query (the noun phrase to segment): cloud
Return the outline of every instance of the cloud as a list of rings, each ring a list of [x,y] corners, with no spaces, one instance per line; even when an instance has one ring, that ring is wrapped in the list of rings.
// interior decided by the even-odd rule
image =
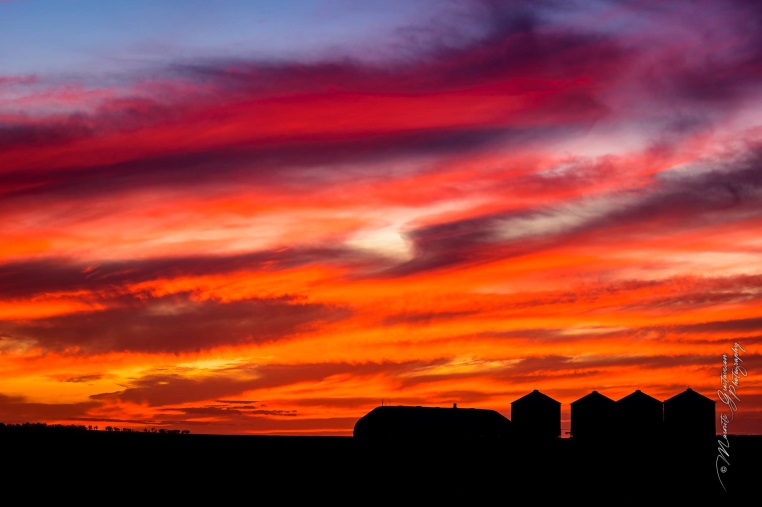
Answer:
[[[27,397],[19,396],[10,396],[0,393],[0,421],[9,424],[13,424],[49,420],[59,420],[76,419],[90,410],[96,409],[100,404],[94,401],[71,403],[46,403],[30,402]]]
[[[134,90],[117,90],[90,106],[91,96],[82,91],[82,109],[69,115],[57,114],[4,122],[2,139],[6,158],[5,194],[39,196],[59,193],[78,197],[169,185],[200,186],[230,178],[238,182],[294,181],[294,176],[327,183],[327,175],[314,174],[324,165],[388,160],[405,156],[442,155],[554,136],[569,129],[584,129],[607,111],[594,94],[595,72],[612,73],[620,58],[613,46],[601,47],[600,39],[577,34],[541,34],[525,19],[505,23],[507,10],[496,21],[494,11],[483,18],[494,24],[487,37],[464,47],[446,47],[427,53],[424,62],[378,66],[350,60],[312,62],[212,61],[180,63],[166,67],[162,80],[154,78],[134,85]],[[65,98],[76,105],[76,90]]]
[[[756,85],[762,75],[759,69],[762,58],[759,33],[751,27],[759,25],[762,15],[758,6],[743,2],[731,2],[721,5],[707,3],[707,9],[686,10],[684,3],[680,2],[673,6],[665,6],[654,15],[664,20],[679,21],[684,28],[675,34],[677,38],[694,47],[696,51],[680,51],[667,46],[658,59],[649,69],[649,85],[654,88],[653,93],[662,96],[668,101],[672,99],[706,105],[735,103],[755,91]]]
[[[104,195],[136,192],[147,188],[161,190],[184,188],[197,191],[228,187],[231,183],[293,191],[314,186],[328,185],[338,178],[351,182],[361,177],[372,180],[383,179],[383,175],[372,173],[346,173],[339,176],[331,166],[361,162],[378,163],[410,156],[466,152],[509,138],[514,133],[488,128],[432,128],[393,133],[364,134],[356,137],[270,140],[220,147],[210,147],[204,150],[185,149],[178,153],[152,154],[117,163],[102,163],[80,167],[75,165],[53,172],[15,172],[9,175],[0,190],[10,199],[21,201],[45,199],[86,199]],[[76,135],[76,129],[61,127],[6,126],[5,142],[14,145],[46,146]],[[532,133],[516,133],[517,139],[531,137]]]
[[[0,87],[8,87],[20,85],[30,85],[38,82],[40,77],[30,74],[25,75],[0,75]]]
[[[703,322],[668,326],[669,331],[683,334],[692,333],[736,333],[741,332],[745,333],[754,332],[762,332],[762,317],[755,317],[753,318],[735,319]]]
[[[30,343],[46,351],[76,350],[89,353],[114,352],[188,352],[211,349],[216,347],[262,343],[286,338],[318,327],[322,324],[347,317],[349,313],[347,309],[303,301],[293,295],[276,298],[255,298],[224,302],[212,300],[197,300],[188,292],[159,297],[125,298],[120,305],[98,311],[70,314],[26,321],[0,322],[0,331],[6,342]]]
[[[186,277],[200,277],[210,275],[230,275],[237,272],[279,271],[316,264],[323,265],[329,262],[362,269],[366,266],[388,262],[369,253],[338,247],[310,247],[279,249],[228,255],[198,255],[182,257],[156,257],[147,259],[114,261],[93,259],[85,261],[63,258],[43,258],[8,262],[0,265],[0,299],[12,300],[36,296],[88,292],[95,298],[107,301],[113,298],[117,300],[132,290],[131,286],[143,283]]]
[[[423,326],[428,325],[434,322],[444,321],[472,316],[478,313],[477,311],[430,311],[426,312],[405,312],[386,316],[383,320],[383,325],[388,326],[393,326],[403,324],[414,326]]]
[[[758,205],[762,189],[762,152],[755,143],[749,143],[736,151],[706,158],[690,165],[694,170],[685,169],[660,174],[654,184],[647,187],[545,205],[539,208],[496,213],[421,227],[408,232],[408,239],[412,242],[415,259],[388,272],[391,276],[522,255],[564,242],[589,241],[597,237],[609,238],[615,230],[621,239],[632,234],[669,235],[672,231],[734,222],[740,218],[761,217],[762,211]]]
[[[191,377],[182,368],[170,373],[160,371],[130,380],[122,391],[92,395],[93,400],[154,406],[183,405],[214,399],[218,400],[214,405],[209,405],[193,410],[229,411],[249,412],[253,410],[265,410],[268,400],[248,401],[220,401],[220,399],[239,395],[249,391],[318,383],[330,377],[352,375],[360,378],[399,373],[420,367],[420,363],[373,362],[352,364],[343,362],[331,363],[313,363],[305,362],[298,364],[266,364],[252,363],[231,366]],[[295,400],[294,405],[321,403],[335,404],[339,406],[347,406],[348,400],[303,401]]]

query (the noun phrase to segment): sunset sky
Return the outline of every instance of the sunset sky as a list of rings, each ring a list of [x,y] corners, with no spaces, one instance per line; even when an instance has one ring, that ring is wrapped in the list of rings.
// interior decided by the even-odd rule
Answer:
[[[510,403],[536,389],[562,403],[562,430],[569,431],[570,403],[594,390],[616,400],[638,389],[662,401],[690,388],[718,402],[716,415],[733,413],[729,433],[762,433],[762,3],[730,0],[663,1],[331,0],[11,0],[0,8],[0,421],[185,430],[193,433],[351,436],[355,421],[380,404],[494,409],[510,419]],[[733,367],[734,345],[747,375],[738,377],[736,411],[719,401],[724,353]]]

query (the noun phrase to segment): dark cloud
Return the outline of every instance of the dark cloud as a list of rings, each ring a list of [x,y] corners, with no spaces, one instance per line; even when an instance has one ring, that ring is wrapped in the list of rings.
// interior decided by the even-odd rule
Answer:
[[[84,352],[178,352],[197,351],[222,346],[262,343],[281,339],[310,330],[323,323],[345,318],[350,314],[349,309],[307,302],[295,296],[285,296],[270,299],[256,298],[225,302],[214,300],[197,300],[187,293],[178,293],[170,296],[124,299],[121,305],[104,310],[77,313],[24,321],[0,322],[0,332],[6,341],[32,342],[43,349],[60,351],[75,347]]]
[[[452,4],[397,31],[393,46],[394,59],[364,60],[342,56],[334,60],[304,61],[227,59],[178,61],[167,67],[168,75],[221,88],[235,97],[299,95],[303,93],[350,92],[357,93],[428,94],[512,78],[525,83],[524,91],[540,84],[539,80],[583,76],[594,77],[605,76],[623,64],[624,48],[618,46],[616,39],[592,31],[561,29],[544,17],[546,8],[562,9],[567,6],[562,2],[509,2],[477,1],[462,5]]]
[[[587,356],[582,360],[564,356],[541,356],[525,358],[515,363],[491,374],[493,378],[508,384],[548,381],[548,379],[560,379],[590,377],[598,377],[626,368],[645,370],[669,369],[688,366],[698,368],[717,365],[717,355],[682,354],[674,355],[651,355],[639,354],[623,356]]]
[[[716,365],[718,356],[712,355],[684,354],[670,355],[656,354],[658,355],[647,355],[639,354],[634,356],[616,357],[599,356],[597,357],[587,357],[578,364],[588,367],[603,369],[615,369],[621,367],[632,367],[646,369],[670,369],[682,366],[692,366],[699,367],[709,365]]]
[[[187,276],[201,276],[215,274],[228,274],[239,271],[274,271],[318,263],[332,262],[361,270],[389,262],[368,253],[349,249],[312,247],[280,249],[232,255],[202,255],[183,257],[162,257],[138,260],[81,262],[63,258],[46,258],[0,264],[0,301],[31,297],[37,295],[84,291],[90,291],[94,297],[119,300],[131,285],[149,281],[170,279]]]
[[[74,403],[43,403],[29,402],[26,397],[16,396],[10,396],[0,393],[0,422],[17,424],[15,423],[35,422],[45,420],[61,420],[76,419],[99,407],[100,403],[93,401]]]
[[[307,190],[339,180],[350,181],[361,179],[381,180],[388,178],[387,174],[346,170],[337,171],[336,166],[362,161],[379,162],[420,155],[463,153],[499,143],[518,143],[544,132],[538,129],[517,131],[487,127],[442,128],[404,130],[400,132],[331,136],[316,136],[312,139],[289,139],[256,141],[221,147],[214,146],[199,151],[192,148],[131,159],[125,162],[62,168],[54,172],[26,171],[6,174],[0,191],[4,192],[7,206],[17,201],[59,198],[78,199],[140,190],[144,188],[184,188],[202,191],[229,186],[233,180],[236,185],[270,186],[293,191]],[[46,131],[32,129],[39,135]]]
[[[219,401],[213,405],[205,404],[203,410],[224,411],[234,411],[267,410],[267,400],[237,402],[221,399],[241,394],[249,390],[274,388],[304,383],[315,383],[320,382],[331,376],[351,374],[357,376],[395,375],[416,368],[420,368],[423,363],[398,363],[386,362],[356,364],[342,363],[270,364],[235,366],[201,376],[187,377],[182,371],[171,374],[164,372],[144,376],[134,380],[122,391],[92,395],[92,399],[102,401],[108,400],[156,406],[185,404],[214,399]],[[309,400],[293,401],[297,406],[301,403],[310,404]],[[349,402],[345,400],[336,402],[344,406]]]
[[[717,321],[709,321],[691,324],[681,324],[665,326],[665,329],[671,332],[685,334],[701,332],[702,333],[741,333],[758,332],[762,331],[762,317],[757,317],[753,318],[735,319]]]
[[[570,368],[569,362],[572,358],[564,356],[560,356],[550,355],[552,356],[535,357],[531,357],[520,360],[508,368],[511,373],[518,373],[552,371],[566,370]]]
[[[56,164],[57,171],[21,170],[4,174],[5,197],[60,195],[80,198],[147,187],[216,185],[229,178],[239,182],[317,185],[336,178],[336,165],[360,161],[376,162],[407,156],[463,153],[488,146],[508,146],[586,127],[608,110],[582,78],[594,81],[615,71],[622,58],[614,43],[584,34],[538,31],[538,21],[527,4],[521,9],[492,3],[476,16],[488,26],[482,38],[445,44],[436,44],[413,62],[371,66],[347,59],[309,63],[292,62],[222,61],[181,62],[166,69],[168,88],[157,92],[156,97],[122,97],[107,102],[93,112],[3,126],[3,147],[8,149],[29,146],[43,148],[115,133],[154,128],[159,137],[165,127],[176,129],[184,124],[193,137],[211,121],[224,125],[232,118],[250,128],[257,124],[258,109],[249,104],[294,95],[306,101],[304,110],[295,109],[295,115],[306,113],[305,120],[313,121],[309,112],[310,100],[329,101],[352,118],[359,117],[352,104],[358,96],[387,96],[405,98],[407,105],[437,93],[461,93],[470,86],[498,83],[488,94],[506,95],[542,93],[543,99],[527,105],[525,112],[510,110],[511,125],[458,125],[458,109],[453,110],[453,125],[408,128],[406,118],[416,111],[389,110],[389,118],[398,120],[389,130],[356,124],[351,131],[328,135],[319,129],[217,142],[201,148],[196,145],[168,145],[162,154],[133,155],[126,161],[117,163],[89,161],[87,165]],[[185,96],[173,87],[176,79],[205,83],[206,92],[192,91]],[[344,170],[341,177],[351,179],[358,176]],[[319,168],[326,165],[334,166],[326,173]]]
[[[676,226],[691,228],[735,221],[738,217],[762,216],[762,208],[759,203],[762,192],[762,147],[753,144],[747,148],[735,153],[729,153],[722,159],[699,161],[696,165],[697,171],[661,173],[658,177],[657,186],[644,195],[637,204],[613,212],[604,219],[621,227],[637,226],[652,228],[655,223],[671,230]]]
[[[202,407],[180,408],[167,408],[163,411],[174,413],[180,413],[185,415],[194,417],[201,416],[223,416],[228,417],[232,415],[237,416],[243,415],[254,416],[296,417],[298,414],[296,410],[268,410],[260,408],[256,406],[239,405],[231,406],[227,404],[220,404],[216,405],[209,405]]]
[[[515,363],[493,373],[491,377],[510,384],[525,383],[545,381],[549,379],[558,379],[588,377],[600,375],[604,369],[603,365],[585,362],[574,362],[572,357],[549,355],[547,356],[534,356],[521,359]]]
[[[235,395],[257,387],[258,382],[250,377],[238,378],[235,371],[221,372],[204,376],[190,377],[183,375],[187,372],[180,371],[176,373],[161,373],[151,374],[132,380],[124,390],[115,392],[92,395],[91,400],[107,400],[140,404],[146,404],[150,406],[177,405]],[[238,405],[233,406],[228,402],[221,402],[213,410],[237,410],[244,407]],[[261,406],[261,402],[250,404],[254,406]]]
[[[422,227],[409,232],[408,237],[413,246],[414,259],[387,271],[388,276],[405,275],[433,269],[452,267],[466,263],[476,263],[522,255],[565,242],[586,242],[596,237],[609,239],[614,231],[621,237],[631,234],[642,234],[647,231],[649,235],[670,234],[676,227],[685,229],[704,227],[710,224],[731,223],[739,217],[762,216],[762,148],[753,143],[735,153],[728,153],[725,158],[700,161],[696,166],[707,165],[707,170],[662,175],[655,185],[641,190],[620,194],[628,204],[595,214],[586,214],[585,219],[549,232],[538,230],[536,236],[519,235],[516,240],[503,240],[503,233],[512,221],[529,222],[537,218],[552,218],[557,212],[552,209],[532,209],[506,213],[498,213]],[[568,218],[573,211],[565,210],[563,214]],[[615,200],[617,195],[609,195],[609,199]]]
[[[701,41],[701,45],[696,44],[695,51],[667,52],[650,70],[648,84],[652,87],[655,95],[687,104],[701,104],[706,107],[729,106],[757,91],[759,82],[762,77],[762,36],[759,31],[762,26],[762,11],[756,2],[731,2],[709,5],[704,9],[686,12],[684,2],[677,2],[673,5],[665,5],[665,21],[683,22],[685,27],[691,27],[695,37]]]
[[[678,310],[685,308],[697,309],[719,305],[749,303],[756,301],[762,301],[762,275],[737,275],[737,276],[679,279],[668,279],[660,281],[632,281],[626,284],[605,286],[595,290],[588,291],[587,296],[599,298],[603,301],[606,297],[633,291],[651,288],[655,289],[654,293],[648,297],[639,297],[635,301],[617,305],[617,311],[630,311],[671,309]],[[666,292],[657,290],[670,287],[680,287]]]
[[[387,270],[384,275],[392,277],[409,275],[419,272],[466,263],[482,262],[486,261],[484,250],[491,237],[493,224],[495,220],[495,216],[483,216],[481,217],[437,224],[416,229],[406,233],[406,239],[412,244],[413,259]]]
[[[382,323],[384,326],[405,325],[418,326],[429,325],[435,322],[462,318],[472,316],[478,313],[477,311],[432,311],[428,312],[408,312],[390,315],[384,318]]]
[[[607,332],[596,330],[586,333],[579,331],[570,336],[564,328],[550,329],[539,328],[479,333],[474,339],[506,339],[526,341],[537,345],[557,343],[561,340],[565,343],[576,342],[586,342],[590,340],[639,340],[645,343],[654,344],[659,342],[700,346],[709,345],[721,347],[725,344],[729,347],[735,342],[752,346],[762,344],[762,334],[752,334],[760,329],[759,323],[754,319],[743,319],[739,321],[726,321],[710,323],[678,325],[648,326],[619,329],[613,329]],[[646,364],[651,356],[635,357],[628,356],[624,359],[615,359],[616,364]],[[573,363],[581,367],[604,365],[587,361],[583,363]],[[678,359],[676,364],[681,364],[682,359]],[[707,333],[703,336],[697,334]]]
[[[561,2],[506,2],[484,1],[470,3],[466,10],[452,13],[456,16],[450,20],[432,20],[424,26],[417,25],[400,31],[400,43],[396,49],[414,63],[409,69],[396,69],[397,73],[404,76],[414,76],[418,80],[426,79],[427,90],[432,91],[443,86],[465,86],[488,83],[515,77],[530,89],[541,89],[554,79],[573,79],[579,77],[607,80],[626,64],[627,50],[614,39],[594,30],[574,30],[558,26],[545,16],[546,8],[561,9],[567,7]],[[468,37],[461,29],[465,24],[472,25],[480,35]]]
[[[72,116],[62,120],[55,120],[42,124],[31,124],[27,123],[14,125],[6,123],[0,124],[0,149],[5,150],[21,147],[37,147],[41,148],[48,147],[79,139],[89,138],[95,134],[93,127],[83,116]],[[29,180],[29,175],[25,178],[20,174],[15,174],[12,181],[4,182],[4,187],[13,182],[22,183]]]
[[[84,383],[93,382],[102,379],[104,375],[85,375],[83,376],[70,377],[65,380],[65,382],[78,383]]]

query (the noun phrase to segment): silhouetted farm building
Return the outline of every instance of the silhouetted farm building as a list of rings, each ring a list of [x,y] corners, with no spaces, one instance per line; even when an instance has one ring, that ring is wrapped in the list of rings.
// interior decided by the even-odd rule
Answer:
[[[661,436],[663,428],[663,402],[645,393],[638,389],[632,393],[622,398],[616,402],[616,414],[617,430],[624,438],[640,438]]]
[[[432,444],[436,447],[446,448],[451,444],[482,442],[490,445],[495,442],[534,443],[551,441],[561,436],[561,403],[536,389],[511,403],[511,420],[494,410],[474,409],[409,406],[377,406],[355,423],[353,434],[358,441],[371,444],[416,446]],[[713,439],[716,435],[715,402],[689,388],[663,402],[643,392],[639,389],[616,401],[594,390],[571,403],[571,437],[576,440],[591,443],[615,443],[633,442],[639,446],[643,439],[666,436],[675,441],[688,442]]]
[[[612,437],[616,429],[615,422],[616,401],[594,390],[592,392],[570,403],[571,411],[571,436],[576,439],[590,441],[599,441],[606,440]]]
[[[561,437],[561,403],[536,389],[511,403],[511,419],[514,433],[518,438],[535,439],[551,439]]]
[[[664,429],[670,437],[689,440],[702,439],[713,439],[716,435],[716,422],[715,401],[689,388],[684,391],[668,399],[663,402]]]
[[[353,432],[354,438],[368,443],[445,444],[455,441],[491,441],[507,439],[510,435],[512,427],[510,420],[494,410],[467,408],[458,408],[454,405],[450,408],[411,406],[380,406],[375,408],[356,422]]]

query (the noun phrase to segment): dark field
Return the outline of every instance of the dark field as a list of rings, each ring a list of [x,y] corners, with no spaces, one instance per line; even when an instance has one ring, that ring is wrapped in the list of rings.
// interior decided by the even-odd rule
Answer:
[[[363,445],[352,437],[299,437],[233,436],[91,431],[65,432],[38,432],[0,431],[4,467],[3,480],[6,490],[23,490],[25,501],[13,504],[49,502],[108,505],[137,505],[167,503],[262,504],[306,502],[363,504],[389,500],[399,503],[463,502],[471,505],[489,502],[511,503],[521,498],[540,503],[549,500],[582,500],[592,505],[661,503],[658,499],[720,501],[760,498],[762,436],[729,436],[728,470],[721,476],[728,492],[724,491],[715,469],[719,441],[685,444],[653,439],[595,446],[565,439],[533,444],[519,441],[493,443],[453,442],[422,445],[416,442]]]

